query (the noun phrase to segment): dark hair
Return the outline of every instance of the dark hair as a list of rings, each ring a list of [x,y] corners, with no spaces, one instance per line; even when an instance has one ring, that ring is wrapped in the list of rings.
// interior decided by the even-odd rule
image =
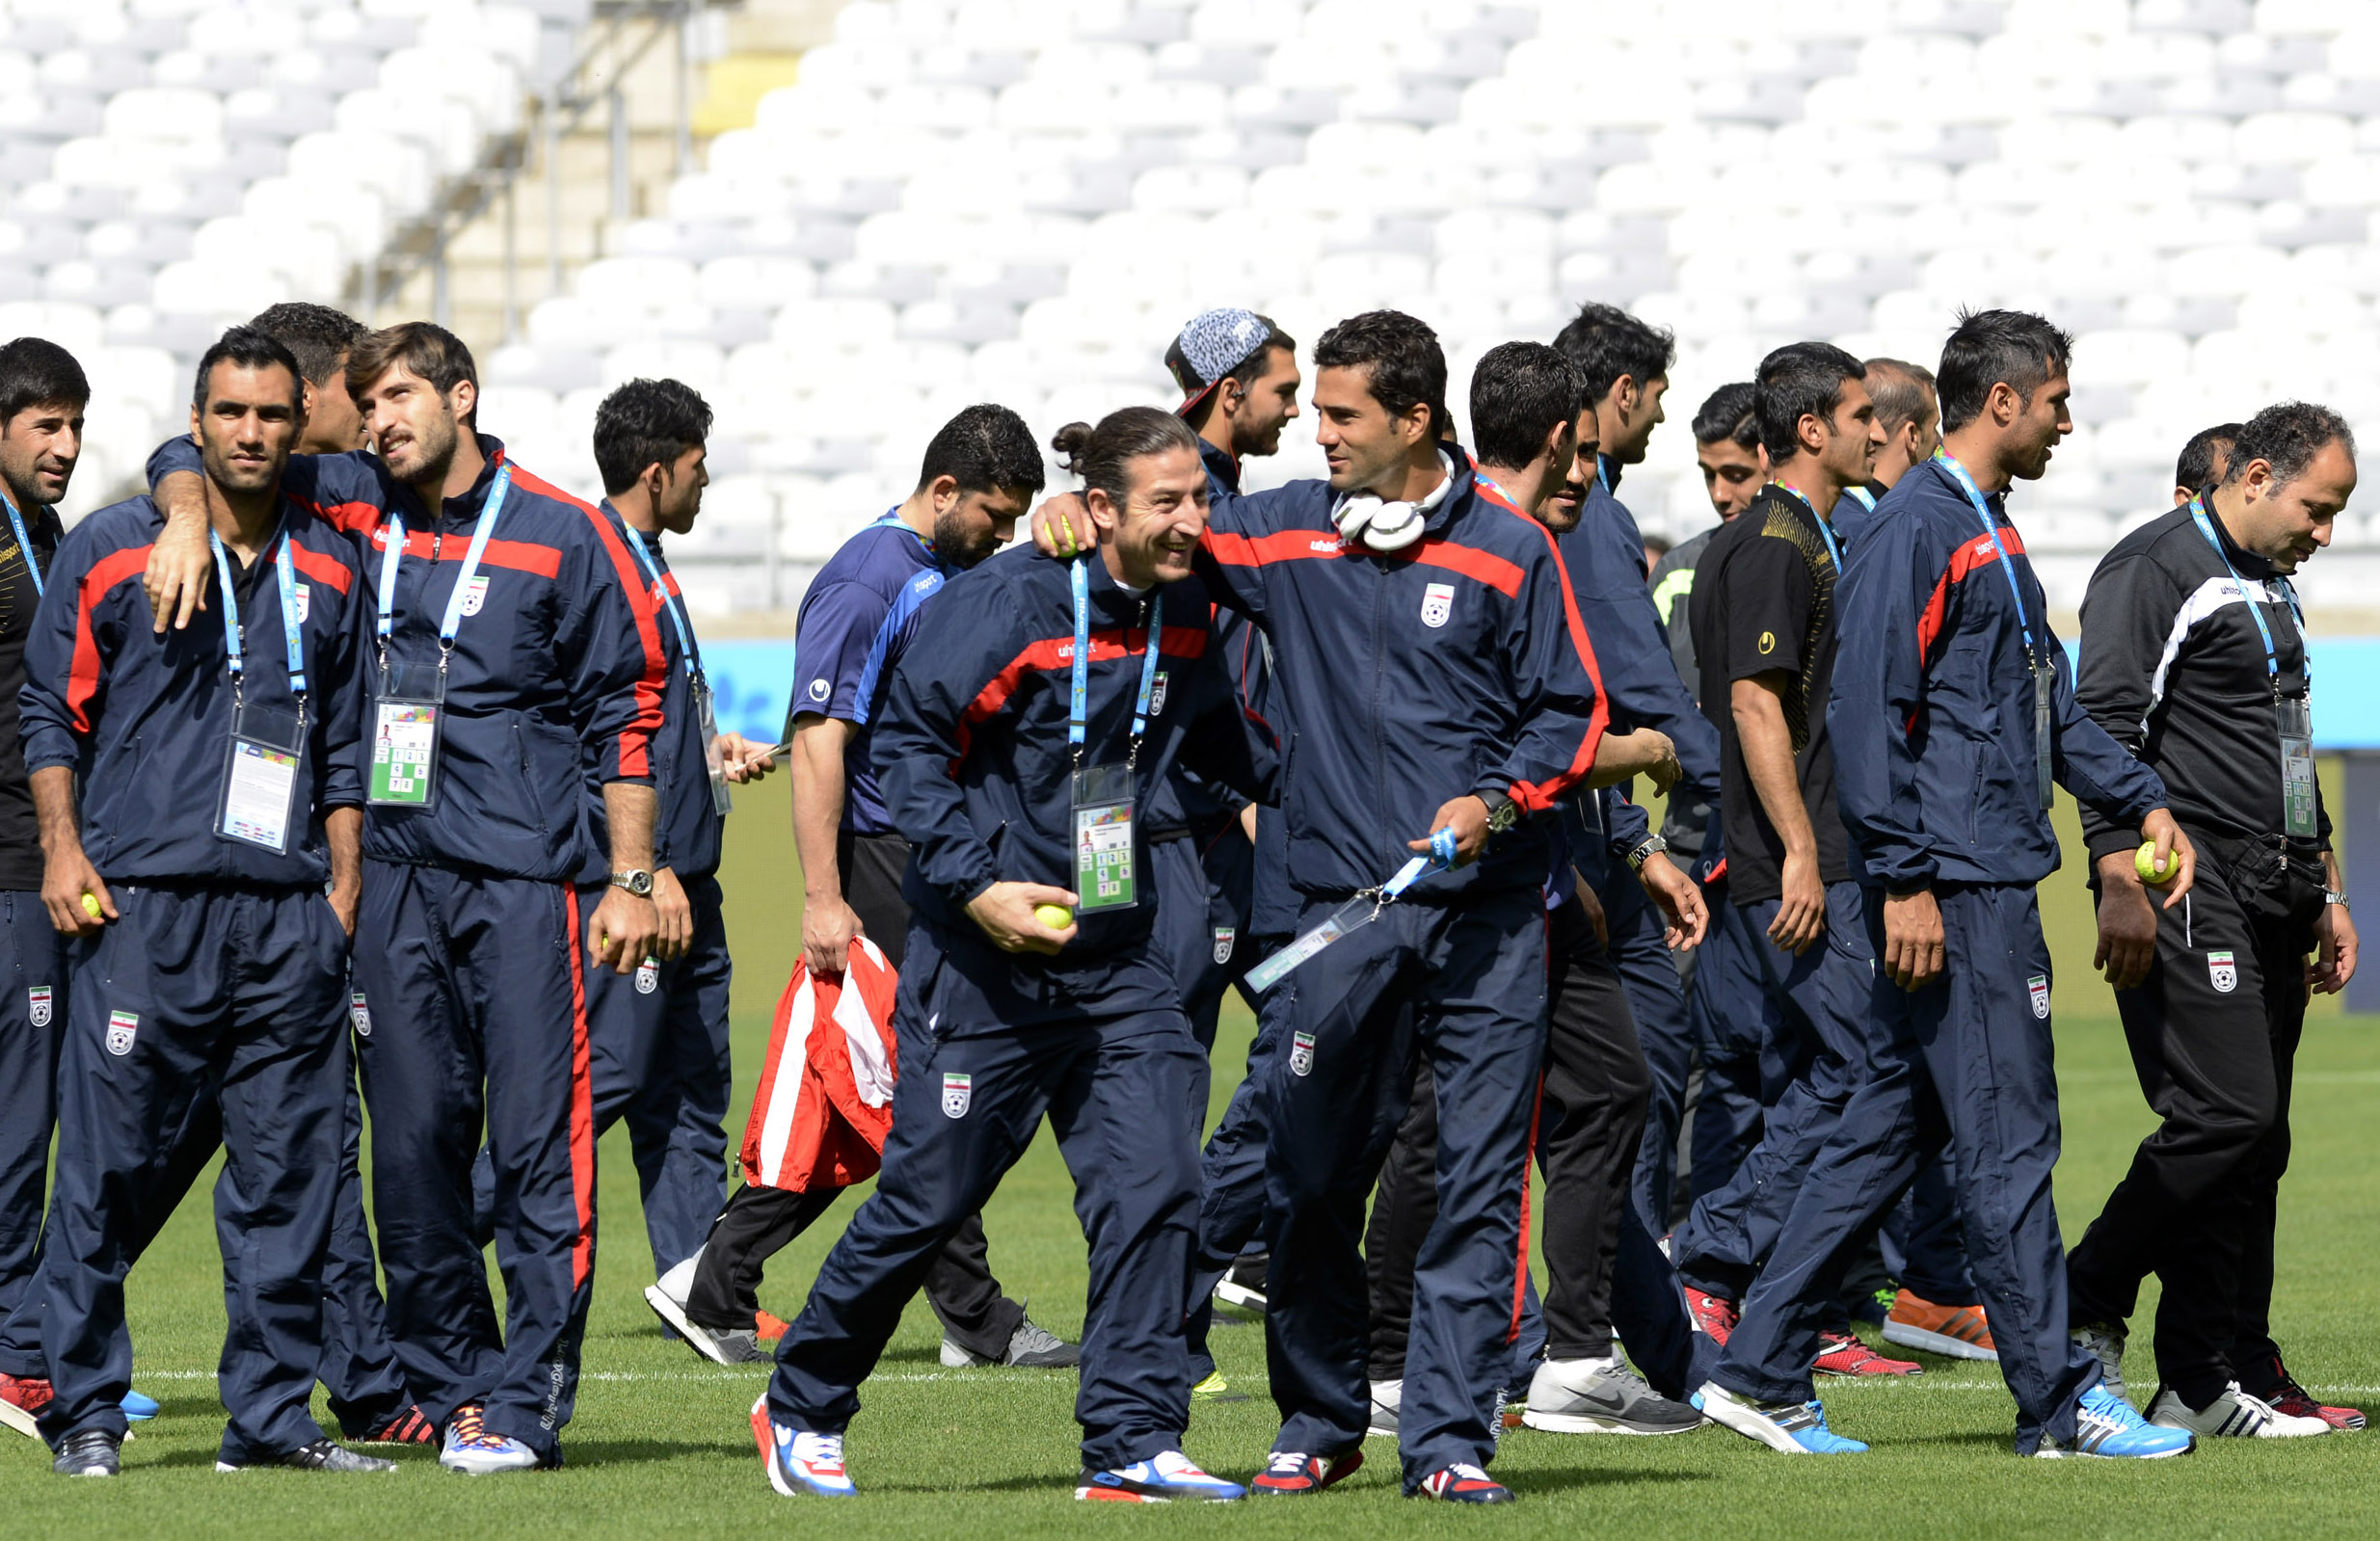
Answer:
[[[456,385],[468,380],[477,388],[476,365],[468,347],[451,332],[431,322],[414,321],[365,333],[350,347],[344,375],[350,394],[360,399],[367,387],[390,368],[398,365],[434,387],[443,397],[451,394]]]
[[[2240,480],[2251,461],[2262,460],[2271,467],[2276,484],[2286,485],[2305,473],[2315,456],[2333,441],[2341,445],[2351,461],[2355,454],[2355,440],[2350,427],[2340,413],[2324,406],[2292,400],[2269,406],[2253,414],[2237,431],[2223,484],[2228,486]]]
[[[1944,346],[1939,368],[1938,385],[1943,433],[1956,432],[1979,417],[1994,385],[2006,383],[2028,408],[2035,392],[2053,376],[2069,370],[2073,337],[2043,317],[2029,312],[2000,309],[1963,311]]]
[[[650,465],[670,465],[690,449],[707,441],[713,412],[693,388],[676,380],[634,378],[608,394],[597,409],[592,446],[605,495],[616,495],[635,484]]]
[[[1029,427],[1017,413],[1003,406],[986,403],[970,406],[956,414],[936,433],[924,452],[917,487],[923,488],[944,475],[951,476],[962,492],[982,493],[1003,491],[1040,492],[1045,480],[1043,458]]]
[[[285,302],[269,306],[248,324],[279,339],[294,356],[303,379],[318,386],[327,383],[369,329],[347,313],[325,306],[304,302]]]
[[[33,407],[57,405],[86,407],[91,395],[88,380],[76,359],[64,348],[41,337],[20,336],[0,346],[0,425],[4,425],[19,412]]]
[[[1866,359],[1867,386],[1875,405],[1877,421],[1888,436],[1939,411],[1935,396],[1935,375],[1922,367],[1897,359],[1881,358]]]
[[[1069,423],[1055,435],[1051,444],[1063,458],[1064,468],[1083,479],[1086,490],[1098,489],[1120,506],[1127,500],[1130,488],[1125,466],[1131,460],[1178,447],[1197,453],[1199,441],[1194,432],[1177,414],[1154,407],[1138,406],[1121,409],[1103,417],[1095,428],[1084,422]]]
[[[250,325],[237,325],[227,330],[202,355],[197,366],[193,391],[193,404],[202,414],[207,407],[209,379],[213,368],[223,362],[259,370],[277,364],[287,369],[291,378],[290,406],[294,412],[303,404],[302,375],[296,360],[288,348],[269,332]]]
[[[1760,438],[1756,412],[1756,385],[1750,381],[1724,385],[1707,397],[1693,419],[1691,431],[1698,446],[1730,440],[1746,450],[1759,447]]]
[[[1557,335],[1553,344],[1566,355],[1581,372],[1590,404],[1600,403],[1623,374],[1643,383],[1667,375],[1676,357],[1673,332],[1650,325],[1611,305],[1590,301]]]
[[[1392,415],[1402,415],[1419,403],[1431,411],[1430,437],[1434,439],[1450,419],[1445,404],[1448,366],[1435,332],[1422,321],[1402,312],[1384,309],[1366,312],[1348,319],[1327,330],[1315,346],[1315,368],[1364,368],[1369,391]]]
[[[1223,372],[1217,381],[1202,381],[1182,352],[1179,335],[1169,344],[1163,361],[1185,397],[1208,392],[1191,410],[1189,418],[1194,428],[1201,426],[1221,393],[1214,388],[1226,380],[1237,382],[1243,390],[1270,369],[1272,353],[1277,350],[1295,352],[1296,343],[1270,316],[1251,312],[1265,329],[1265,335],[1239,363]]]
[[[2216,481],[2216,462],[2219,456],[2225,459],[2225,468],[2228,473],[2232,451],[2243,428],[2240,422],[2228,422],[2201,430],[2186,441],[2177,461],[2175,485],[2199,492]]]
[[[1823,342],[1805,341],[1779,347],[1763,359],[1756,373],[1756,408],[1762,442],[1772,463],[1780,465],[1801,451],[1797,426],[1804,415],[1812,414],[1830,425],[1842,398],[1843,382],[1864,379],[1865,369],[1860,360],[1840,348]]]
[[[1475,453],[1482,464],[1515,468],[1527,465],[1543,450],[1550,431],[1575,422],[1586,405],[1583,383],[1575,366],[1557,350],[1539,342],[1513,341],[1498,345],[1481,359],[1472,376],[1469,404]]]

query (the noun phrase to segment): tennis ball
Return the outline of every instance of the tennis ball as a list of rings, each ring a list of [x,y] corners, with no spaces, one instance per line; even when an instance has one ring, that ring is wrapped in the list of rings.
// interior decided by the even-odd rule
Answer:
[[[87,915],[95,919],[102,917],[102,910],[98,898],[94,894],[87,891],[81,895],[81,904]]]
[[[1045,903],[1035,906],[1034,917],[1052,930],[1063,930],[1074,922],[1074,913],[1063,905]]]
[[[2143,882],[2152,886],[2162,886],[2172,881],[2179,869],[2179,858],[2169,853],[2165,867],[2160,869],[2157,863],[2154,841],[2146,841],[2135,854],[2135,870]]]

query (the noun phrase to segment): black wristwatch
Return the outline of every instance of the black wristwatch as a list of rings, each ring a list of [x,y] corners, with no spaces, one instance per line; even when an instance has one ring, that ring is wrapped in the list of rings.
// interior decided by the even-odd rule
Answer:
[[[610,874],[610,885],[624,890],[633,895],[640,897],[650,897],[654,888],[654,878],[651,871],[640,870],[616,871]]]
[[[1496,790],[1480,790],[1471,794],[1481,801],[1486,810],[1486,829],[1490,835],[1505,833],[1516,822],[1519,811],[1517,806],[1507,793]]]

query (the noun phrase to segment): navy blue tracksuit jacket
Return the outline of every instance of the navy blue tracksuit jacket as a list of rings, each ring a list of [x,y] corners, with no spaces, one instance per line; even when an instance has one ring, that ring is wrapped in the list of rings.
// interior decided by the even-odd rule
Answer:
[[[1213,653],[1209,598],[1194,578],[1135,596],[1110,579],[1099,555],[1089,556],[1086,766],[1124,763],[1140,670],[1154,643],[1161,683],[1136,764],[1136,905],[1078,914],[1078,935],[1056,956],[1000,951],[966,914],[965,904],[996,882],[1026,881],[1074,890],[1072,765],[1066,726],[1075,626],[1069,565],[1018,547],[952,579],[921,619],[919,636],[896,669],[877,740],[887,804],[912,854],[904,888],[914,915],[895,1014],[901,1071],[878,1184],[822,1265],[803,1312],[785,1338],[768,1395],[771,1419],[792,1428],[841,1432],[858,1408],[858,1393],[948,1237],[980,1206],[1048,1115],[1077,1184],[1091,1264],[1077,1410],[1086,1469],[1113,1470],[1177,1447],[1189,1414],[1190,1364],[1182,1329],[1197,1207],[1197,1152],[1183,1107],[1199,1059],[1162,943],[1147,863],[1147,811],[1177,757],[1251,797],[1270,793],[1238,731],[1217,731],[1217,715],[1238,712]]]
[[[1553,855],[1552,821],[1527,816],[1469,866],[1436,876],[1290,976],[1289,1045],[1265,1067],[1266,1209],[1273,1306],[1267,1318],[1270,1387],[1283,1418],[1276,1450],[1336,1455],[1361,1441],[1370,1410],[1365,1379],[1366,1285],[1359,1245],[1366,1200],[1408,1100],[1417,1057],[1429,1054],[1440,1110],[1440,1209],[1419,1254],[1401,1425],[1405,1486],[1446,1466],[1490,1459],[1520,1278],[1516,1264],[1520,1186],[1544,1031],[1546,974],[1541,888]],[[1342,542],[1330,518],[1335,494],[1314,481],[1217,504],[1200,568],[1268,635],[1290,725],[1282,802],[1292,884],[1303,902],[1299,930],[1400,868],[1448,799],[1501,790],[1530,816],[1549,811],[1590,768],[1607,718],[1592,651],[1550,533],[1441,451],[1449,475],[1415,545],[1385,556]]]
[[[324,815],[361,803],[362,582],[348,540],[302,507],[284,499],[282,535],[190,629],[155,634],[139,580],[164,518],[145,496],[93,514],[61,545],[28,648],[20,705],[28,772],[69,767],[78,776],[83,850],[110,890],[120,917],[69,948],[74,975],[61,1062],[57,1165],[44,1263],[43,1346],[56,1395],[42,1425],[52,1443],[88,1428],[122,1434],[132,1354],[123,1327],[123,1277],[152,1225],[144,1211],[200,1102],[219,1098],[228,1162],[216,1198],[229,1323],[220,1386],[229,1417],[222,1450],[233,1462],[268,1459],[320,1437],[308,1409],[321,1348],[324,1258],[339,1179],[344,1105],[347,937],[321,892],[331,874]],[[219,836],[236,716],[225,616],[240,629],[247,731],[275,719],[274,743],[297,746],[285,851]],[[287,541],[306,680],[303,737],[288,659],[275,551]]]
[[[2067,656],[2047,626],[2046,598],[1999,493],[1986,499],[1992,530],[1940,460],[1913,467],[1887,492],[1858,537],[1837,594],[1840,637],[1829,714],[1840,803],[1875,954],[1885,956],[1884,896],[1930,888],[1941,911],[1947,947],[1944,973],[1913,994],[1881,986],[1874,996],[1891,1039],[1844,1122],[1873,1129],[1886,1155],[1881,1205],[1898,1197],[1925,1151],[1950,1141],[1970,1267],[1989,1311],[2003,1373],[2019,1406],[2017,1448],[2029,1453],[2045,1434],[2071,1442],[2078,1397],[2099,1376],[2098,1363],[2069,1341],[2064,1255],[2049,1186],[2059,1146],[2047,957],[2033,889],[2059,864],[2055,832],[2036,794],[2034,696],[2021,630],[2031,628],[2034,655],[2051,668],[2050,759],[2054,780],[2107,818],[2131,828],[2165,800],[2157,776],[2129,757],[2076,705]]]
[[[442,1424],[463,1405],[483,1405],[488,1432],[523,1441],[551,1464],[573,1404],[595,1252],[595,1145],[585,925],[610,863],[592,811],[604,783],[651,784],[668,661],[638,561],[599,509],[515,466],[447,666],[436,803],[429,807],[365,809],[365,883],[353,974],[373,1026],[361,1054],[373,1126],[373,1183],[392,1337],[420,1406]],[[483,471],[471,489],[428,512],[368,454],[293,458],[284,482],[289,495],[351,534],[374,611],[393,512],[407,531],[394,584],[388,662],[420,678],[436,673],[441,623],[505,453],[499,440],[479,435]],[[500,1333],[472,1220],[470,1171],[483,1120],[495,1176],[497,1250],[508,1280],[509,1337]],[[169,441],[150,459],[151,477],[197,466],[188,440]]]

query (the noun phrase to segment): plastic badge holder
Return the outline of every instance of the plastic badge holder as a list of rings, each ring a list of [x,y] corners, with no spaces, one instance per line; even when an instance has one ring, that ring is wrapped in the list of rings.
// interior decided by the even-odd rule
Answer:
[[[368,803],[378,807],[430,809],[436,803],[445,680],[443,668],[391,664],[384,669],[373,707]]]
[[[243,704],[236,711],[227,757],[223,795],[215,830],[220,837],[281,854],[287,853],[296,780],[303,751],[306,725],[303,713]]]
[[[1083,914],[1137,906],[1134,838],[1135,775],[1129,764],[1082,767],[1073,772],[1073,826],[1078,911]]]
[[[732,797],[723,757],[719,748],[713,696],[706,681],[697,680],[691,687],[691,698],[705,760],[714,812],[723,816],[732,811]]]
[[[1431,836],[1430,853],[1413,857],[1381,888],[1361,891],[1245,976],[1250,992],[1260,994],[1349,934],[1371,922],[1410,886],[1425,875],[1453,866],[1458,847],[1453,829],[1440,829]]]
[[[2276,702],[2280,733],[2280,751],[2286,834],[2291,837],[2312,838],[2318,835],[2317,798],[2309,695],[2283,696]]]

